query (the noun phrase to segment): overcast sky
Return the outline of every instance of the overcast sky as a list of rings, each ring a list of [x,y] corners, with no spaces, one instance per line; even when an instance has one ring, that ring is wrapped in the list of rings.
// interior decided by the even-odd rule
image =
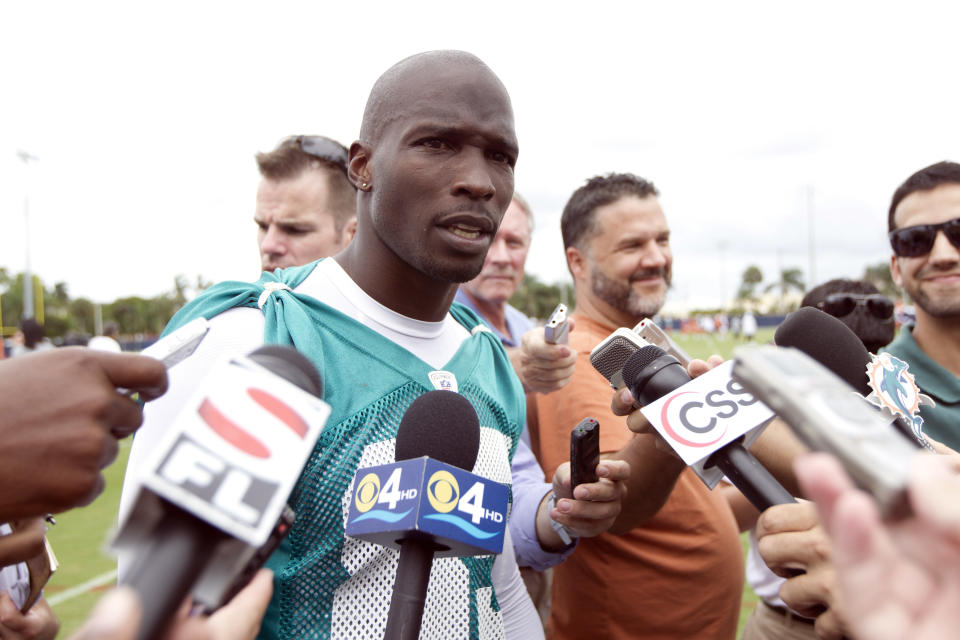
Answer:
[[[356,137],[366,96],[380,72],[407,55],[436,48],[459,48],[478,54],[501,77],[512,96],[521,148],[516,184],[535,210],[538,221],[527,269],[547,282],[568,280],[559,233],[559,215],[569,194],[592,174],[631,171],[655,181],[674,237],[674,302],[709,305],[734,294],[745,266],[757,263],[770,281],[781,267],[800,267],[810,282],[808,202],[812,203],[816,284],[832,277],[860,277],[865,265],[887,260],[886,211],[892,192],[911,172],[941,159],[958,159],[960,86],[956,71],[958,10],[955,3],[733,2],[484,2],[471,3],[169,2],[5,2],[0,9],[0,265],[19,272],[25,265],[24,195],[28,194],[31,267],[48,283],[67,281],[71,294],[105,302],[127,295],[153,296],[171,287],[175,273],[212,280],[255,278],[259,274],[252,206],[258,177],[253,157],[292,133],[322,133],[348,143]],[[16,154],[20,149],[40,159],[26,167]]]

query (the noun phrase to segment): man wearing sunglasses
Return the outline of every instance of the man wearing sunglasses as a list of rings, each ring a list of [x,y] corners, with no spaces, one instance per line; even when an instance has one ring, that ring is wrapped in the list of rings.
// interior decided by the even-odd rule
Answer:
[[[876,353],[892,341],[895,333],[894,304],[889,298],[881,294],[874,285],[866,281],[842,279],[834,279],[812,288],[803,298],[801,306],[815,307],[841,320],[860,338],[867,350],[872,353]]]
[[[318,258],[336,254],[350,242],[356,230],[356,189],[347,177],[347,150],[342,144],[324,136],[301,136],[286,137],[273,151],[257,154],[256,161],[262,178],[257,191],[254,219],[258,227],[258,243],[262,270],[267,271],[306,264]]]
[[[904,326],[899,336],[886,350],[907,362],[918,386],[937,403],[935,407],[921,406],[924,432],[954,449],[960,449],[960,318],[960,164],[943,161],[920,170],[905,181],[894,194],[888,214],[889,236],[892,248],[891,271],[894,281],[910,296],[916,307],[916,324]]]

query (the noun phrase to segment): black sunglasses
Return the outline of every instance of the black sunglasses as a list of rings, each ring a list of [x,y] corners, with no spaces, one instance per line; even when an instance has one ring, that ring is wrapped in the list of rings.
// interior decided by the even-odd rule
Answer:
[[[338,142],[322,136],[310,136],[300,135],[292,139],[303,152],[334,165],[341,169],[348,176],[347,164],[348,156],[348,152],[346,148]]]
[[[888,234],[892,248],[897,256],[906,257],[917,257],[927,254],[932,250],[938,231],[943,230],[946,236],[955,247],[960,248],[960,217],[942,223],[912,226],[892,231]]]
[[[882,320],[888,320],[893,316],[894,304],[889,298],[880,294],[869,294],[837,293],[828,295],[823,301],[817,303],[816,307],[837,318],[841,318],[850,314],[860,305],[864,305],[875,318]]]

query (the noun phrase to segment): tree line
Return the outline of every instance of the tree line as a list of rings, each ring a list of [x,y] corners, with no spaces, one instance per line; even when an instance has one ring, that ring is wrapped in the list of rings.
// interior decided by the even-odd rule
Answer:
[[[153,297],[127,296],[99,305],[102,323],[115,322],[122,336],[152,336],[159,335],[169,320],[189,299],[211,284],[198,275],[193,282],[180,274],[174,278],[172,289]],[[85,297],[74,298],[70,296],[67,283],[61,281],[47,287],[38,277],[34,275],[34,316],[44,325],[46,336],[50,338],[63,338],[71,334],[94,335],[96,327],[97,304]],[[0,267],[0,318],[5,336],[11,334],[16,328],[23,314],[24,273],[11,273],[7,268]]]

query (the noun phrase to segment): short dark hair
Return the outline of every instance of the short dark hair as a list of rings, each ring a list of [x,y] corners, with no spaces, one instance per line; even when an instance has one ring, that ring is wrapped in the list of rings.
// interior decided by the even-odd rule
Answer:
[[[24,336],[24,343],[27,348],[32,350],[38,343],[42,342],[45,336],[44,327],[37,320],[32,317],[21,319],[20,328]]]
[[[880,293],[876,286],[871,283],[866,281],[843,279],[833,279],[817,286],[808,291],[804,296],[801,302],[801,307],[807,306],[814,307],[819,303],[825,300],[827,296],[836,293],[846,293],[863,294],[867,295]]]
[[[256,153],[256,160],[260,174],[264,178],[277,181],[296,178],[305,171],[313,169],[323,170],[327,177],[329,196],[328,206],[335,214],[335,231],[340,233],[348,221],[356,215],[356,187],[348,180],[346,164],[315,156],[302,150],[300,140],[308,136],[290,136],[281,141],[273,151]],[[344,158],[347,158],[347,149],[341,143],[323,136],[309,136],[326,139],[343,150]]]
[[[631,173],[611,173],[606,175],[591,178],[573,193],[564,208],[561,219],[561,229],[565,249],[572,246],[581,247],[583,241],[595,231],[595,212],[597,208],[607,205],[627,196],[642,198],[660,195],[653,183]]]
[[[932,190],[937,187],[946,184],[960,184],[960,164],[948,161],[941,161],[918,171],[912,175],[894,192],[888,214],[888,231],[892,231],[896,228],[894,218],[895,210],[903,199],[915,192]]]
[[[862,307],[857,307],[849,314],[839,319],[857,336],[869,352],[876,353],[893,340],[895,331],[894,318],[881,319],[869,313]],[[867,281],[843,279],[834,279],[817,286],[807,292],[801,302],[801,306],[817,307],[818,303],[825,301],[827,297],[833,294],[842,293],[868,295],[880,293],[876,286]]]

